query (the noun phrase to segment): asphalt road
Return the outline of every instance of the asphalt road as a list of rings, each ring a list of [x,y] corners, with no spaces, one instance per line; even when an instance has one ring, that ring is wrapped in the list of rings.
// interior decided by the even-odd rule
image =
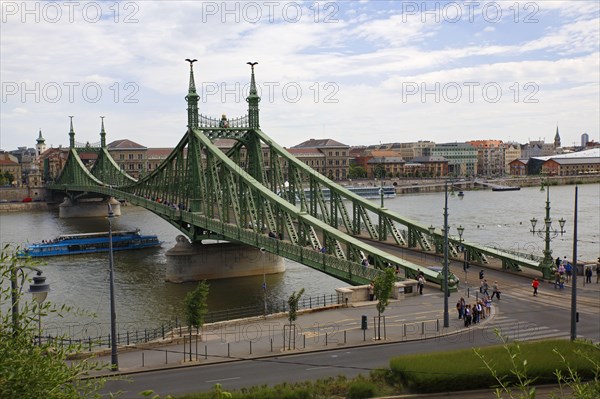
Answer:
[[[122,398],[140,398],[139,392],[152,389],[162,396],[169,394],[176,395],[187,393],[211,390],[216,383],[221,383],[226,390],[230,390],[258,385],[311,380],[340,375],[351,377],[361,374],[367,374],[373,369],[387,367],[390,358],[404,354],[482,347],[500,343],[494,330],[499,330],[509,341],[518,340],[522,341],[558,337],[569,338],[571,325],[570,318],[570,286],[563,290],[554,289],[551,283],[543,283],[540,287],[538,297],[532,297],[530,277],[485,269],[487,281],[498,281],[502,290],[501,301],[494,301],[496,313],[493,319],[480,326],[463,331],[459,334],[413,342],[404,342],[338,349],[316,352],[215,364],[208,364],[176,369],[168,369],[129,375],[126,381],[111,381],[106,385],[107,392],[122,390]],[[580,317],[577,327],[577,335],[600,343],[600,292],[596,287],[580,288],[578,295],[578,309]],[[467,296],[464,286],[458,293],[453,293],[449,301],[451,317],[455,317],[454,304],[460,296]],[[455,267],[455,273],[463,272],[461,268]],[[476,278],[477,269],[470,272]]]

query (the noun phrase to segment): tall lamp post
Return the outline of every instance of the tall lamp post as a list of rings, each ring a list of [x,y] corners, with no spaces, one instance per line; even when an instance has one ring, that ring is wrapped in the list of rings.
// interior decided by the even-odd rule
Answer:
[[[573,249],[572,258],[573,265],[572,284],[571,306],[570,339],[573,342],[577,337],[577,328],[576,324],[578,320],[577,305],[577,257],[577,251],[578,247],[577,245],[578,211],[578,188],[576,185],[575,189],[574,210],[573,242]]]
[[[20,288],[17,279],[17,274],[20,270],[22,274],[22,278],[21,287],[25,279],[23,269],[29,269],[35,271],[36,275],[33,279],[34,282],[30,285],[28,292],[32,294],[34,299],[38,304],[38,342],[41,346],[41,308],[42,302],[47,298],[47,293],[51,290],[49,284],[45,283],[46,277],[42,276],[42,271],[34,267],[25,265],[12,268],[10,272],[11,286],[12,323],[13,335],[16,336],[20,330],[18,297]]]
[[[449,266],[448,259],[448,199],[448,183],[446,180],[445,185],[445,194],[444,217],[444,268],[443,272],[444,278],[444,327],[449,329],[449,320],[448,299],[449,295],[448,278],[448,271]]]
[[[118,371],[118,355],[117,350],[116,327],[116,315],[114,293],[114,283],[113,260],[113,251],[112,228],[112,219],[114,216],[110,202],[108,205],[108,215],[109,237],[109,273],[110,295],[110,313],[111,335],[111,371]]]
[[[465,286],[467,285],[468,279],[467,280],[469,264],[468,263],[468,249],[462,245],[463,240],[462,237],[464,232],[464,228],[461,224],[457,229],[459,236],[459,242],[461,243],[461,247],[463,254],[463,269],[465,273]]]
[[[547,197],[545,210],[544,227],[536,230],[536,226],[538,221],[535,217],[530,220],[532,228],[530,231],[535,235],[536,233],[539,237],[543,237],[545,242],[545,247],[543,251],[544,256],[542,261],[540,263],[544,279],[551,279],[553,275],[552,269],[554,268],[554,261],[552,256],[552,252],[550,244],[551,240],[557,236],[560,232],[561,235],[565,233],[564,226],[566,222],[563,218],[559,219],[560,230],[552,229],[552,220],[550,214],[550,203],[549,196],[550,190],[548,185],[546,185],[546,189]]]

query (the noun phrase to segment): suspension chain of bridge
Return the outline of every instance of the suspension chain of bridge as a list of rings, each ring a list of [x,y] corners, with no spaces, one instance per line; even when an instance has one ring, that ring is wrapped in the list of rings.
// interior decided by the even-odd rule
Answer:
[[[442,285],[443,274],[410,262],[370,245],[368,241],[377,241],[400,247],[439,253],[443,252],[443,230],[431,231],[427,226],[403,217],[355,194],[315,171],[291,155],[262,131],[259,122],[259,97],[257,93],[254,70],[255,63],[250,63],[251,71],[247,115],[228,120],[200,115],[192,59],[190,63],[189,87],[187,95],[187,131],[168,157],[152,172],[136,180],[121,170],[107,150],[104,123],[102,119],[100,144],[77,144],[71,116],[69,155],[59,176],[46,187],[63,192],[72,199],[91,194],[121,199],[142,207],[160,216],[181,231],[192,241],[218,239],[246,244],[295,261],[355,285],[370,283],[385,267],[399,267],[406,277],[414,277],[419,269],[429,281]],[[449,237],[449,256],[456,258],[461,245],[468,251],[469,261],[485,264],[491,256],[501,260],[503,268],[517,270],[523,267],[539,270],[546,276],[551,272],[523,254],[515,254]],[[97,159],[89,171],[78,156],[83,152],[96,152]],[[215,139],[233,139],[236,143],[225,153],[214,144]],[[455,291],[458,279],[450,275],[449,288]],[[323,189],[329,189],[330,198],[326,200]],[[370,264],[365,267],[365,258]]]

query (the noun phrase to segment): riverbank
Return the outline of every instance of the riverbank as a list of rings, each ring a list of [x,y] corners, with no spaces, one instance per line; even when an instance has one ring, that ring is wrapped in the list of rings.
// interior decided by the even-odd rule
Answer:
[[[543,183],[552,186],[576,185],[600,183],[600,175],[581,175],[579,176],[514,176],[488,179],[484,178],[462,179],[455,179],[451,184],[454,188],[465,191],[480,190],[492,190],[488,184],[500,186],[519,187],[539,187]],[[386,186],[394,185],[397,194],[411,194],[431,192],[439,192],[444,191],[446,180],[442,179],[385,179],[382,183]],[[368,180],[355,180],[347,182],[339,182],[343,185],[362,186],[380,186],[382,181],[376,180]]]

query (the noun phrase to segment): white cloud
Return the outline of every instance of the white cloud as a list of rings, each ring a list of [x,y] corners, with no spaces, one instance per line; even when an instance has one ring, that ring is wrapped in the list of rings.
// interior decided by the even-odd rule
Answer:
[[[509,23],[510,14],[505,14],[503,23],[483,24],[481,18],[471,23],[465,20],[452,24],[399,15],[397,3],[335,3],[339,9],[323,10],[315,17],[313,3],[302,3],[302,16],[297,23],[289,22],[293,8],[285,15],[282,2],[271,15],[263,8],[260,22],[249,23],[250,11],[243,2],[233,14],[211,13],[210,4],[221,7],[221,2],[120,2],[118,24],[110,18],[96,23],[86,22],[81,12],[72,23],[65,19],[57,23],[22,21],[11,16],[2,24],[1,47],[2,104],[1,117],[2,146],[7,149],[34,144],[40,126],[49,145],[67,144],[68,115],[73,115],[79,141],[95,141],[100,128],[99,115],[105,115],[110,140],[127,138],[148,146],[174,146],[186,128],[187,57],[198,58],[195,68],[197,88],[219,88],[199,105],[203,114],[237,116],[245,113],[247,104],[237,88],[249,82],[248,61],[259,61],[255,74],[259,84],[272,86],[273,93],[263,93],[261,121],[264,131],[286,147],[312,137],[330,137],[351,144],[398,140],[458,141],[484,137],[526,141],[528,137],[537,137],[558,122],[567,143],[586,130],[592,138],[598,137],[599,79],[599,37],[598,4],[594,2],[537,2],[537,24]],[[485,102],[413,101],[419,94],[402,101],[403,82],[431,83],[496,82],[505,90],[499,103]],[[517,86],[521,97],[529,92],[523,86],[530,81],[539,86],[536,105],[511,100]],[[61,101],[48,101],[57,85],[62,91]],[[299,86],[303,93],[298,102],[291,102],[292,91]],[[96,103],[92,90],[99,86],[103,92]],[[499,3],[507,11],[515,2]],[[128,3],[137,5],[138,9],[124,9]],[[326,23],[322,20],[329,15],[336,22]],[[125,24],[126,16],[139,21]],[[527,10],[521,9],[521,21]]]

